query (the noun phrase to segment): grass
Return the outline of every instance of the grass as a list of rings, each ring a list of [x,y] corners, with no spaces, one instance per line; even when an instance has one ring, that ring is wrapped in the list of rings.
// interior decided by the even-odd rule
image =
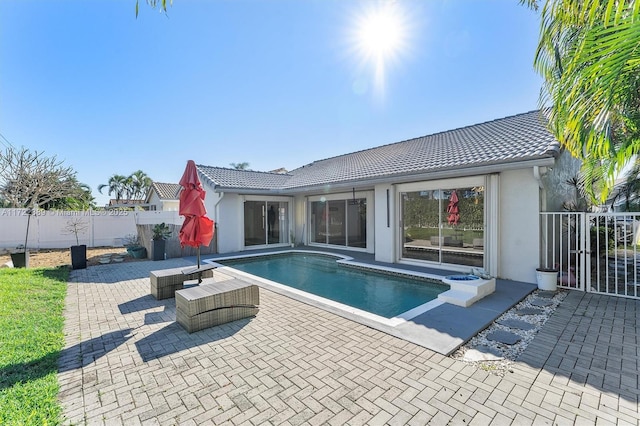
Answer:
[[[0,269],[0,424],[16,425],[35,424],[44,426],[61,423],[61,408],[57,401],[59,386],[57,379],[57,363],[60,353],[64,346],[63,323],[63,312],[67,278],[69,272],[67,267],[52,269]]]
[[[474,238],[483,238],[483,231],[471,230],[467,230],[460,227],[453,229],[443,229],[443,236],[450,236],[455,235],[457,238],[462,239],[465,243],[472,244]],[[428,240],[433,236],[439,236],[440,228],[414,227],[406,229],[405,235],[410,237],[412,239],[423,239]]]

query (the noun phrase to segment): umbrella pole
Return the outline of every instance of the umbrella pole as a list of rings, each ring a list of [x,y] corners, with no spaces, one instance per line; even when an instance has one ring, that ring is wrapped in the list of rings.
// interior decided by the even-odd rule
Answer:
[[[200,260],[200,245],[198,245],[197,250],[197,259],[198,277],[198,282],[199,284],[202,283],[202,271],[200,271],[200,265],[201,267]]]

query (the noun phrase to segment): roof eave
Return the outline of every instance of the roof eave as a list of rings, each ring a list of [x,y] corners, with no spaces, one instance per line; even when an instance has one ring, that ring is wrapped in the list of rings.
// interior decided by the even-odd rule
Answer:
[[[228,187],[220,185],[213,185],[214,192],[224,192],[251,195],[296,195],[311,192],[327,192],[327,190],[344,189],[356,187],[360,189],[371,188],[379,184],[398,184],[410,182],[443,179],[491,174],[511,170],[524,169],[536,166],[553,166],[555,161],[554,156],[547,156],[534,159],[505,162],[498,162],[489,164],[464,166],[433,171],[411,172],[393,175],[388,175],[372,178],[359,179],[290,188],[281,188],[273,189],[242,187]]]
[[[325,192],[329,189],[334,189],[351,188],[355,187],[360,188],[372,187],[379,184],[397,184],[418,181],[422,181],[491,174],[511,170],[524,169],[536,166],[553,166],[555,161],[555,157],[545,157],[541,158],[507,163],[494,163],[485,165],[416,173],[406,173],[395,175],[389,175],[359,180],[353,180],[294,188],[289,188],[285,192],[289,194],[296,194],[319,191]]]

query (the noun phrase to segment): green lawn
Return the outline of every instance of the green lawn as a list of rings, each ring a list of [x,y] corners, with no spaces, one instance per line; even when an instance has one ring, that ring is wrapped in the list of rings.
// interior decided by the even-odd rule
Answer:
[[[483,238],[483,231],[465,230],[460,227],[453,229],[442,229],[443,236],[449,236],[454,235],[458,238],[463,240],[464,243],[468,244],[472,244],[474,238]],[[440,231],[438,227],[429,228],[425,227],[421,228],[417,227],[409,227],[404,234],[412,239],[423,239],[428,240],[433,236],[438,236]]]
[[[19,425],[31,424],[36,425],[55,425],[61,422],[61,408],[56,400],[59,388],[57,377],[57,361],[64,346],[63,325],[63,311],[68,273],[67,267],[52,269],[0,269],[0,424]]]

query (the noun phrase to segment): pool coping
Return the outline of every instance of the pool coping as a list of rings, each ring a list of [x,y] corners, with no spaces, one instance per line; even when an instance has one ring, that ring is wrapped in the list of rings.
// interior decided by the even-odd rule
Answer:
[[[497,318],[536,289],[534,284],[496,279],[496,291],[466,308],[446,303],[436,299],[390,319],[301,291],[267,279],[249,274],[218,263],[219,260],[224,260],[292,253],[318,254],[340,258],[339,263],[381,271],[441,281],[443,276],[414,270],[404,269],[398,264],[379,265],[361,261],[347,255],[328,251],[288,249],[267,252],[251,253],[244,252],[227,256],[219,256],[203,260],[206,264],[218,264],[220,271],[241,279],[250,281],[263,288],[319,308],[356,322],[430,349],[444,355],[449,355],[466,342],[489,325]]]

